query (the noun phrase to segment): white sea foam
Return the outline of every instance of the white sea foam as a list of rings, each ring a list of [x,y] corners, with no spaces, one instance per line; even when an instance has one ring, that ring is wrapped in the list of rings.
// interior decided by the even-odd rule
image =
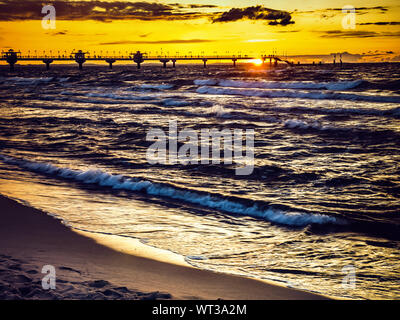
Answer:
[[[26,85],[28,84],[35,85],[33,84],[46,83],[51,81],[55,78],[51,77],[30,78],[20,77],[11,77],[7,78],[4,78],[1,80],[6,81],[12,81],[18,84]]]
[[[215,115],[218,117],[230,117],[230,111],[227,109],[222,105],[214,105],[206,112],[209,114]]]
[[[176,188],[176,187],[152,182],[147,180],[128,178],[121,175],[115,175],[96,169],[92,169],[84,171],[58,167],[48,163],[35,162],[23,159],[19,159],[8,156],[0,155],[0,160],[6,163],[19,166],[21,168],[38,173],[51,175],[57,177],[100,186],[129,191],[140,191],[155,196],[159,196],[177,200],[230,213],[249,216],[266,220],[275,223],[292,226],[305,226],[311,224],[341,223],[336,218],[320,214],[302,213],[296,212],[290,213],[270,208],[263,209],[256,204],[248,206],[239,202],[232,201],[216,195],[200,193],[195,191]]]
[[[223,87],[244,88],[274,89],[322,89],[326,90],[339,91],[348,90],[356,87],[363,83],[363,80],[347,81],[332,82],[328,82],[294,81],[287,82],[281,81],[252,81],[230,80],[219,80],[218,85]],[[205,85],[213,85],[211,84],[202,84]]]
[[[284,122],[284,126],[288,128],[295,129],[310,129],[321,130],[325,130],[329,129],[328,127],[321,125],[322,124],[317,121],[314,121],[311,123],[306,122],[301,120],[295,119],[289,119]]]

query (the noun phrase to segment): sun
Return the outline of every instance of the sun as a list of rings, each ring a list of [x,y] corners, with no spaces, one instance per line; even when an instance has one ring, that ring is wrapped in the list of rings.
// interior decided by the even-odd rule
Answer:
[[[264,62],[260,59],[253,59],[252,62],[253,64],[258,66],[262,64]]]

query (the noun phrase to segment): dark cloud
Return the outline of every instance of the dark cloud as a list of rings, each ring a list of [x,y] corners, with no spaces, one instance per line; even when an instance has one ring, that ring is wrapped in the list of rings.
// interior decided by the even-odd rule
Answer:
[[[217,17],[212,19],[213,22],[229,22],[236,21],[244,19],[251,20],[260,20],[269,21],[268,25],[280,25],[285,26],[291,24],[295,24],[289,12],[277,10],[272,9],[261,6],[251,6],[253,7],[241,8],[233,8],[228,11],[223,13]]]
[[[336,15],[334,14],[330,14],[322,13],[320,16],[321,19],[329,19],[334,17]]]
[[[195,9],[214,8],[218,6],[210,5],[205,5],[201,6],[197,5],[166,4],[155,2],[147,2],[141,1],[137,2],[125,1],[108,2],[106,1],[83,1],[61,0],[56,0],[49,3],[55,7],[56,11],[57,19],[66,20],[95,20],[105,22],[112,20],[127,20],[131,19],[146,20],[155,20],[159,19],[170,20],[185,20],[205,17],[209,17],[211,13],[191,10]],[[35,0],[2,0],[0,3],[0,21],[25,20],[35,20],[42,19],[44,15],[41,12],[43,4],[39,1]]]
[[[103,22],[110,22],[114,20],[141,20],[145,21],[158,20],[189,20],[203,18],[209,18],[213,23],[235,21],[244,19],[251,20],[257,20],[268,21],[268,25],[278,25],[285,26],[294,23],[289,12],[271,9],[260,6],[256,6],[244,8],[233,8],[226,12],[215,12],[215,9],[221,7],[211,4],[181,4],[177,3],[167,4],[157,2],[133,1],[114,1],[116,2],[92,0],[87,1],[79,0],[75,1],[71,0],[55,0],[48,3],[54,6],[56,10],[56,16],[58,20],[93,20]],[[45,3],[35,0],[0,0],[0,21],[29,20],[40,20],[45,16],[41,12],[42,8]]]
[[[291,11],[292,14],[317,13],[322,13],[321,17],[325,18],[329,18],[335,15],[328,15],[329,12],[340,13],[342,13],[343,8],[326,8],[322,9],[313,10],[305,11],[300,11],[296,9],[292,12]],[[370,11],[378,11],[381,13],[385,13],[389,10],[389,6],[373,6],[369,7],[356,7],[354,8],[357,14],[364,14],[369,12]]]
[[[323,31],[321,37],[326,38],[335,38],[339,37],[344,38],[364,38],[373,37],[377,36],[377,33],[372,31],[350,31],[334,30],[331,30],[327,31]]]
[[[57,31],[59,32],[53,31],[49,31],[45,33],[52,36],[62,36],[67,35],[67,34],[71,36],[78,37],[87,36],[83,33],[70,33],[72,32],[65,30],[61,30],[63,31]],[[107,35],[104,33],[96,33],[95,36],[102,36]]]
[[[384,12],[388,11],[388,7],[386,6],[373,6],[371,7],[355,7],[355,11],[357,12],[364,11],[378,10],[379,11]],[[327,8],[329,9],[325,9],[325,11],[341,11],[344,9],[342,8]]]
[[[67,33],[67,31],[59,31],[61,32],[56,32],[51,35],[55,35],[53,36],[61,35],[66,35]]]
[[[218,8],[218,6],[214,5],[210,5],[194,4],[190,4],[186,6],[189,8]]]
[[[152,41],[123,41],[125,40],[119,41],[109,42],[103,43],[99,43],[99,45],[120,45],[125,44],[123,45],[130,44],[183,44],[198,43],[202,43],[213,42],[216,40],[198,39],[193,39],[185,40],[178,39],[174,40],[170,40]]]
[[[358,23],[358,25],[378,25],[382,26],[391,25],[400,25],[400,22],[368,22],[364,23]]]
[[[336,30],[331,30],[327,31],[324,31],[318,32],[322,34],[321,37],[326,38],[362,38],[383,37],[400,37],[400,32],[385,32],[363,31],[356,31],[350,30],[352,31]]]
[[[207,18],[214,22],[225,22],[241,20],[243,19],[268,21],[268,25],[278,25],[285,26],[294,23],[289,12],[266,8],[262,6],[258,6],[243,8],[234,8],[226,12],[215,12],[214,8],[221,8],[216,5],[198,4],[178,4],[180,3],[166,4],[157,2],[133,1],[114,1],[116,2],[92,0],[87,1],[79,0],[75,1],[71,0],[55,0],[49,3],[55,7],[56,11],[56,16],[58,20],[93,20],[103,22],[110,22],[114,20],[141,20],[145,21],[158,20],[189,20],[203,18]],[[36,0],[0,0],[0,21],[29,20],[41,20],[44,15],[41,11],[44,4]]]

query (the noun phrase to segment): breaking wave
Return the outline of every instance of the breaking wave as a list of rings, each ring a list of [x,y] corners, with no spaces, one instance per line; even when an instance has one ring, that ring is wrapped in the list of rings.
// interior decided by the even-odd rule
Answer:
[[[291,129],[309,129],[322,130],[326,130],[330,129],[330,128],[323,125],[317,121],[310,123],[301,120],[293,119],[289,119],[284,122],[284,126]]]
[[[363,80],[347,81],[330,82],[292,81],[287,82],[275,81],[253,81],[231,80],[218,80],[210,79],[200,80],[194,80],[194,84],[202,86],[210,86],[217,85],[222,87],[243,88],[273,89],[319,89],[337,91],[347,90],[356,88],[364,82]]]
[[[24,159],[19,159],[8,156],[0,155],[0,159],[5,163],[18,166],[22,168],[30,171],[53,176],[59,178],[71,180],[78,182],[112,188],[112,189],[146,193],[148,195],[164,197],[222,211],[228,213],[249,216],[266,220],[273,223],[290,226],[301,227],[313,224],[339,224],[344,223],[333,217],[320,214],[303,213],[297,212],[290,213],[268,207],[264,208],[256,203],[249,205],[242,203],[238,200],[227,199],[220,195],[200,192],[176,187],[171,185],[156,183],[143,179],[126,177],[122,175],[116,175],[105,172],[98,169],[92,169],[84,171],[67,168],[61,168],[51,164],[47,163],[36,162]]]
[[[304,91],[288,89],[281,90],[277,89],[270,90],[264,89],[257,89],[231,88],[219,87],[204,86],[197,88],[196,92],[202,94],[227,95],[236,95],[252,97],[281,98],[292,98],[315,99],[342,100],[362,101],[396,103],[400,103],[400,96],[386,96],[366,95],[351,93],[336,93],[316,91]]]

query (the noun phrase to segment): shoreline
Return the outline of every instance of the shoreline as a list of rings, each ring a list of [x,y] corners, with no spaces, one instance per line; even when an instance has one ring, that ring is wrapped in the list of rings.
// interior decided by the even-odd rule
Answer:
[[[97,234],[72,229],[62,224],[61,221],[39,210],[25,206],[16,201],[0,195],[0,205],[2,209],[0,229],[0,241],[2,245],[0,253],[0,299],[128,299],[133,300],[166,299],[186,300],[190,299],[209,300],[223,299],[228,300],[296,300],[329,299],[321,295],[289,288],[263,281],[239,276],[198,269],[189,265],[180,255],[164,250],[148,246],[135,239],[122,239],[116,236]],[[56,270],[56,289],[44,291],[41,287],[41,280],[45,275],[40,272],[45,265],[53,265]]]

